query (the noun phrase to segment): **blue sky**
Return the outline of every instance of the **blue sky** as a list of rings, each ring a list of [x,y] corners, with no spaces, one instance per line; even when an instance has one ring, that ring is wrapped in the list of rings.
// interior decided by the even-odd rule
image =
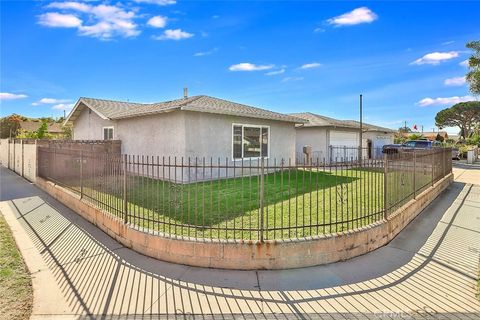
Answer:
[[[472,99],[463,78],[467,70],[463,62],[469,57],[465,42],[480,39],[479,2],[399,2],[387,1],[365,2],[312,1],[304,2],[246,1],[218,1],[135,0],[131,1],[86,1],[59,2],[37,1],[1,1],[1,116],[16,113],[28,116],[60,116],[81,96],[142,102],[155,102],[182,97],[182,87],[188,86],[190,95],[205,94],[286,113],[308,111],[343,119],[358,118],[358,94],[363,93],[365,121],[397,129],[405,121],[410,125],[424,126],[425,131],[432,129],[436,112],[459,101]]]

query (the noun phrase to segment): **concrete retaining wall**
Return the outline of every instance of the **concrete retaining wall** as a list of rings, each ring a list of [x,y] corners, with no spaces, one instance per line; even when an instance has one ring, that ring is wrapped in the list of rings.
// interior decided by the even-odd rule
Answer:
[[[412,200],[392,214],[387,219],[365,227],[338,234],[293,240],[267,241],[263,243],[256,241],[238,241],[185,239],[170,237],[154,232],[146,232],[140,231],[107,213],[84,202],[78,196],[63,188],[41,178],[37,178],[37,185],[63,203],[97,226],[122,244],[138,252],[161,260],[194,266],[230,269],[284,269],[320,265],[349,259],[366,253],[376,249],[388,243],[453,181],[453,174],[450,174],[417,196],[417,200]]]

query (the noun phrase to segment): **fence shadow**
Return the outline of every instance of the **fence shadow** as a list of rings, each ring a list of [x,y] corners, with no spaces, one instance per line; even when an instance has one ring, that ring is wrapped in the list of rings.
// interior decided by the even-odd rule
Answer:
[[[255,318],[269,317],[263,313],[277,312],[275,318],[287,318],[289,314],[327,314],[324,308],[334,302],[340,310],[352,309],[351,301],[363,301],[360,295],[365,294],[371,299],[367,304],[385,306],[386,302],[381,291],[394,287],[397,295],[411,301],[412,309],[419,303],[409,296],[409,287],[398,286],[424,270],[428,263],[435,260],[435,254],[455,220],[458,209],[445,219],[444,214],[465,188],[465,184],[455,183],[444,194],[420,215],[386,247],[349,261],[324,266],[280,271],[231,271],[182,266],[152,259],[122,247],[97,228],[46,194],[33,187],[32,196],[27,199],[11,199],[17,210],[19,218],[54,274],[74,314],[84,313],[87,318],[122,318],[129,315],[171,315],[182,318],[186,316],[216,314],[222,316],[256,314]],[[12,195],[22,189],[26,184],[18,177],[9,181]],[[449,303],[457,309],[466,302],[464,294],[450,296]],[[447,226],[436,239],[429,237],[443,216]],[[448,280],[443,277],[428,277],[428,283],[441,287],[448,287]],[[423,261],[414,260],[416,253],[428,243],[431,249]],[[395,247],[404,247],[406,241],[410,250],[401,252]],[[395,297],[390,297],[388,303],[401,305]],[[2,178],[2,190],[6,184]]]

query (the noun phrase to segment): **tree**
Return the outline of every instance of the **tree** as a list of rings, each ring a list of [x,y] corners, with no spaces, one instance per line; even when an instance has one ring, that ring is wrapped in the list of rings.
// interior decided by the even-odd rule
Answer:
[[[37,130],[37,137],[38,139],[42,139],[46,138],[46,137],[48,133],[48,122],[43,120],[41,125]]]
[[[480,41],[474,41],[467,43],[466,47],[473,50],[473,53],[468,60],[469,71],[466,76],[466,80],[467,80],[470,86],[470,90],[473,94],[478,95],[480,94]]]
[[[411,128],[407,127],[400,127],[398,130],[399,133],[408,133],[412,132]]]
[[[12,114],[12,115],[5,117],[0,120],[0,138],[15,138],[20,128],[20,122],[24,120],[24,117],[21,116],[16,114]]]
[[[35,131],[28,131],[21,129],[18,131],[17,138],[28,139],[51,139],[54,137],[49,133],[48,132],[48,127],[49,123],[46,121],[42,121],[42,123],[39,128]]]
[[[72,139],[72,128],[70,126],[66,125],[62,127],[63,137],[63,139],[69,140]]]
[[[422,135],[418,133],[413,133],[409,135],[408,138],[410,140],[418,140],[422,138]]]
[[[472,131],[476,124],[480,123],[480,101],[471,101],[465,102],[458,103],[451,107],[445,109],[438,112],[435,118],[436,125],[441,129],[448,127],[453,127],[458,126],[461,130],[460,134],[465,139],[469,137]]]

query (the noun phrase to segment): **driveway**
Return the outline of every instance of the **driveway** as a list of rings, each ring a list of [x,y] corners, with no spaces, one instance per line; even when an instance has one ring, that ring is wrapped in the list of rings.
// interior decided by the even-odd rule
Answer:
[[[134,318],[229,319],[233,318],[268,319],[409,319],[413,318],[458,319],[480,319],[480,302],[475,298],[480,252],[480,186],[470,182],[480,183],[480,179],[472,178],[480,174],[480,167],[455,168],[455,174],[461,176],[388,245],[363,256],[344,262],[316,267],[279,271],[233,271],[198,268],[172,264],[148,258],[122,246],[91,224],[36,187],[10,171],[1,166],[0,209],[13,231],[18,244],[33,275],[34,307],[32,319],[67,318]]]

